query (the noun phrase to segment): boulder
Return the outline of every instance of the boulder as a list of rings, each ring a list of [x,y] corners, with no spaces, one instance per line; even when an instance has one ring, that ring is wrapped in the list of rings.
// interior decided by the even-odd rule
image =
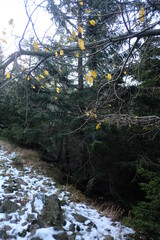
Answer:
[[[34,197],[34,201],[32,205],[33,209],[33,212],[37,212],[38,214],[38,218],[37,216],[38,223],[40,226],[41,227],[46,227],[53,226],[60,227],[64,225],[64,219],[63,214],[58,197],[54,194],[49,196],[42,194],[38,194]],[[36,206],[35,202],[40,203],[40,207]]]
[[[0,203],[0,213],[4,213],[9,214],[17,211],[20,207],[17,203],[10,201],[12,200],[7,199],[5,200],[3,201],[5,202]]]

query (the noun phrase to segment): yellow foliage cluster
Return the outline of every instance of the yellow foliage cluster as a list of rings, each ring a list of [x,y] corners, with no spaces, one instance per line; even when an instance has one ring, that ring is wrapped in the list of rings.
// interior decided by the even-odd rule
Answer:
[[[139,20],[142,22],[144,22],[145,9],[142,7],[139,13]]]
[[[80,38],[78,38],[78,43],[79,47],[82,51],[85,50],[85,46],[84,41]]]
[[[86,80],[90,83],[92,84],[94,79],[98,76],[97,75],[95,71],[93,70],[89,71],[86,75]]]

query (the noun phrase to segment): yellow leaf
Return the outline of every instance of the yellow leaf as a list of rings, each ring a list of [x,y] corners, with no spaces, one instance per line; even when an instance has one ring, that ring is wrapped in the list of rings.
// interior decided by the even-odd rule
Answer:
[[[41,85],[41,88],[44,89],[44,87],[45,86]]]
[[[41,74],[40,75],[40,76],[43,80],[45,77]]]
[[[114,69],[116,66],[115,62],[113,65]]]
[[[55,57],[58,57],[58,52],[56,50],[55,55]]]
[[[96,130],[99,130],[101,126],[101,123],[98,123],[96,126]]]
[[[135,121],[137,122],[139,117],[137,116],[135,116]]]
[[[30,76],[28,76],[27,78],[28,82],[30,80]]]
[[[96,78],[97,75],[95,71],[93,70],[91,70],[91,74],[93,78]]]
[[[74,30],[72,30],[72,35],[73,41],[76,37],[76,34]]]
[[[47,77],[49,74],[50,73],[46,70],[45,69],[44,73]]]
[[[46,83],[45,85],[48,89],[50,85],[49,84],[49,83]]]
[[[54,99],[57,100],[57,96],[56,95]]]
[[[142,22],[144,22],[144,18],[145,12],[144,8],[142,7],[139,13],[139,20]]]
[[[60,50],[60,55],[63,56],[64,55],[64,51],[62,50]]]
[[[79,1],[79,3],[82,7],[83,5],[83,1]]]
[[[111,81],[112,77],[110,73],[109,72],[106,76],[106,78],[109,80],[107,81]]]
[[[12,75],[8,72],[7,71],[6,77],[8,80],[11,76]]]
[[[58,86],[56,89],[56,91],[59,95],[60,90]]]
[[[3,43],[7,44],[7,41],[5,39],[1,38],[0,37],[0,41]]]
[[[80,25],[78,28],[78,33],[84,34],[83,33],[83,29]]]
[[[79,53],[77,52],[76,51],[75,56],[78,58],[79,57]]]
[[[36,80],[39,81],[39,76],[38,77],[37,75]]]
[[[91,20],[89,21],[92,26],[95,26],[96,22],[93,20]]]
[[[97,118],[97,114],[95,112],[94,116],[96,120]]]
[[[102,16],[99,12],[98,14],[98,18],[101,22],[102,18]]]
[[[73,42],[75,39],[72,37],[70,37],[69,40]]]
[[[34,51],[36,51],[37,53],[38,49],[38,45],[36,41],[34,41],[33,45]]]
[[[36,88],[34,84],[32,87],[34,90]]]
[[[84,41],[80,38],[78,38],[78,43],[79,47],[82,51],[85,50],[85,46]]]
[[[85,8],[85,12],[88,13],[92,12],[92,10],[86,9]]]
[[[10,24],[8,25],[13,25],[14,20],[11,18],[8,23]]]
[[[126,76],[127,73],[125,69],[124,73]]]
[[[86,76],[86,80],[91,84],[93,83],[93,77],[89,76]]]
[[[106,116],[105,121],[105,123],[108,123],[108,118]]]
[[[90,83],[92,84],[94,79],[93,78],[91,75],[91,71],[89,71],[86,75],[86,80]]]
[[[90,116],[89,112],[86,112],[86,116],[89,117]]]

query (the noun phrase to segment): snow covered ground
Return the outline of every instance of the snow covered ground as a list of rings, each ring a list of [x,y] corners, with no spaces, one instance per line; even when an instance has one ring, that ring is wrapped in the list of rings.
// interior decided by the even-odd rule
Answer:
[[[39,212],[40,215],[44,203],[39,199],[35,197],[38,193],[44,193],[47,195],[57,194],[58,198],[64,203],[62,207],[65,215],[65,225],[63,228],[68,236],[74,236],[74,238],[69,238],[67,239],[84,240],[104,240],[108,238],[106,236],[114,237],[107,239],[123,240],[127,239],[127,234],[134,234],[133,230],[121,225],[119,222],[112,222],[110,218],[105,217],[102,213],[98,213],[95,209],[89,207],[83,203],[76,203],[70,200],[70,192],[57,188],[55,182],[51,178],[41,175],[30,167],[25,167],[21,170],[12,166],[13,158],[17,157],[15,152],[10,154],[2,149],[0,151],[0,203],[7,199],[17,203],[19,208],[13,212],[9,213],[0,213],[0,239],[29,240],[33,239],[52,240],[57,238],[52,237],[58,234],[58,230],[51,227],[36,229],[36,232],[31,237],[31,232],[27,231],[29,224],[29,215],[36,218]],[[77,221],[76,214],[84,217],[84,221]],[[37,212],[37,213],[33,212],[33,204]],[[71,226],[75,226],[73,230]],[[7,238],[5,235],[6,232]]]

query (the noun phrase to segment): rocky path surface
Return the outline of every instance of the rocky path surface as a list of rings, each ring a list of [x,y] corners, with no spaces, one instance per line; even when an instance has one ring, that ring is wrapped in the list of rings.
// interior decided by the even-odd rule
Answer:
[[[9,152],[4,150],[4,146],[1,143],[0,150],[0,240],[51,240],[55,239],[60,240],[122,240],[129,239],[128,236],[133,234],[133,230],[121,225],[119,222],[114,222],[112,221],[101,213],[98,213],[96,209],[89,207],[84,202],[74,202],[69,191],[65,191],[65,186],[57,186],[55,182],[51,177],[41,174],[31,165],[20,164],[19,159],[16,152]]]

